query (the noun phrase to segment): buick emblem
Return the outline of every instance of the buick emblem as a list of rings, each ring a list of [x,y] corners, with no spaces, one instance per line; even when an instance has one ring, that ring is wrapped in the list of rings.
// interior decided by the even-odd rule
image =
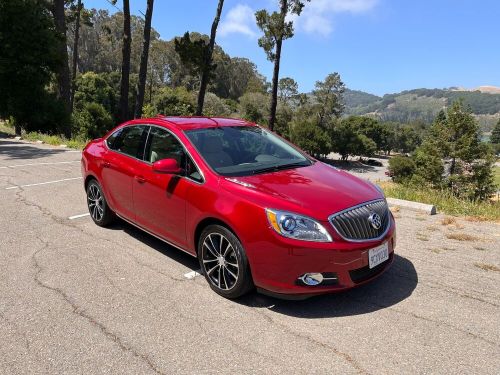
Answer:
[[[377,230],[381,228],[382,222],[381,217],[376,213],[374,212],[370,214],[368,218],[368,221],[373,228]]]

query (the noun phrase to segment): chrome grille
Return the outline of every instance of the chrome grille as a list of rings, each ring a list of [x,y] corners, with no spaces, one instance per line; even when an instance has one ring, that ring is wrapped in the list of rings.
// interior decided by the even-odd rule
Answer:
[[[335,214],[329,217],[329,221],[342,238],[346,240],[353,241],[360,241],[377,239],[385,234],[389,225],[389,212],[387,204],[385,200],[376,200],[353,207]],[[368,218],[373,212],[379,215],[381,219],[381,224],[380,228],[376,229],[372,226]]]

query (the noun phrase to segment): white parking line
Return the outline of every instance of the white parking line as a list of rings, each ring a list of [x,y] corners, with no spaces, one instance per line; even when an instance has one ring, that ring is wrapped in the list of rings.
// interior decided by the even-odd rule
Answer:
[[[82,179],[82,177],[77,177],[73,178],[70,178],[58,180],[50,181],[39,183],[30,184],[14,186],[9,187],[5,188],[6,190],[22,188],[26,187],[37,186],[41,185],[52,184],[67,181]]]
[[[81,214],[68,217],[69,220],[72,220],[84,217],[90,216],[90,213],[83,213],[85,214]]]
[[[0,169],[14,168],[30,166],[37,166],[52,165],[65,164],[80,163],[79,159],[78,161],[72,161],[54,162],[36,163],[20,164],[8,166],[0,166]]]
[[[185,274],[184,275],[185,278],[189,279],[193,279],[198,276],[201,276],[201,268],[200,270],[192,271]]]

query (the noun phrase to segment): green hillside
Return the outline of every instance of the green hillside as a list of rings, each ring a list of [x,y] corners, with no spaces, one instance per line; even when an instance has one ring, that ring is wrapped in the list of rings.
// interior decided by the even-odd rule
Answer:
[[[387,94],[381,97],[360,91],[346,90],[345,97],[346,111],[347,115],[364,115],[369,114],[377,117],[384,121],[410,122],[419,120],[428,123],[432,122],[439,110],[446,107],[456,100],[463,99],[465,104],[469,106],[481,125],[483,131],[488,132],[500,116],[500,94],[486,93],[479,91],[460,91],[456,89],[415,89],[393,94]]]

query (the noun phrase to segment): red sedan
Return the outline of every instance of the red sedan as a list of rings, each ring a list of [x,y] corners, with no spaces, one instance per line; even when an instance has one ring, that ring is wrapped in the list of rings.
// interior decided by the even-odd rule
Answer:
[[[377,186],[316,160],[266,129],[242,120],[215,118],[158,117],[131,121],[117,127],[102,138],[90,142],[83,151],[82,167],[89,211],[96,225],[105,226],[118,217],[198,258],[202,272],[213,290],[227,298],[239,297],[255,287],[265,293],[298,298],[347,289],[366,282],[381,274],[392,262],[395,239],[395,224],[382,192]]]

